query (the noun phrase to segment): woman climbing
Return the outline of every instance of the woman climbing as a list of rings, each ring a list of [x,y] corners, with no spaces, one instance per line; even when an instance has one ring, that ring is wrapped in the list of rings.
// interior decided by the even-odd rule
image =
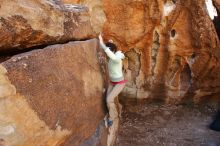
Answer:
[[[100,33],[99,37],[100,45],[103,49],[109,58],[108,67],[110,82],[107,91],[107,95],[106,100],[109,113],[108,119],[107,120],[107,124],[109,128],[108,142],[107,145],[110,146],[114,145],[116,138],[116,134],[118,127],[119,120],[119,116],[116,103],[115,104],[115,100],[116,98],[123,89],[125,86],[125,82],[122,70],[122,59],[126,58],[125,57],[124,55],[121,51],[117,51],[117,49],[116,45],[111,42],[109,42],[105,44],[101,35]]]
[[[115,102],[114,103],[115,99],[123,89],[125,86],[125,82],[122,70],[122,59],[126,58],[125,57],[124,55],[121,51],[117,51],[117,49],[116,45],[110,42],[106,43],[106,46],[101,35],[100,33],[99,38],[100,44],[109,58],[108,67],[110,81],[107,92],[107,96],[106,100],[108,109],[109,111],[108,126],[111,126],[115,118],[118,118],[118,114]]]

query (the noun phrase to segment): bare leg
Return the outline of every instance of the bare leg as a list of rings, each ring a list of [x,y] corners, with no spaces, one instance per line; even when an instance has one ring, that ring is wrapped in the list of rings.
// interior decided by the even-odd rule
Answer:
[[[125,84],[119,84],[115,85],[110,93],[108,94],[107,99],[107,104],[109,111],[109,120],[112,120],[113,122],[112,126],[109,127],[109,132],[107,142],[107,146],[114,146],[116,141],[117,135],[119,124],[119,117],[117,107],[115,102],[115,98],[117,98],[118,94],[122,91],[125,86]]]
[[[115,99],[123,89],[125,86],[125,84],[118,84],[116,85],[115,85],[110,93],[108,94],[107,99],[107,104],[109,111],[109,119],[111,120],[115,120],[113,119],[118,118],[118,114],[117,109],[115,102]]]
[[[109,84],[107,89],[106,98],[107,100],[107,97],[110,93],[112,90],[114,86],[110,83]],[[109,114],[107,114],[104,118],[106,129],[108,126],[108,122]]]
[[[122,110],[122,106],[119,101],[119,97],[116,97],[116,103],[119,115],[120,119],[121,118]]]
[[[110,82],[107,90],[107,96],[106,97],[109,95],[112,90],[114,86],[113,86]]]

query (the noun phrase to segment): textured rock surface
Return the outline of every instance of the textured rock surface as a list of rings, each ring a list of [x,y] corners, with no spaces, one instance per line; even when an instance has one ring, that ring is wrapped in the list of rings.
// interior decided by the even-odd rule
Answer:
[[[67,5],[60,5],[56,2],[52,0],[12,0],[8,1],[2,0],[0,2],[1,7],[0,12],[0,36],[1,40],[0,45],[0,52],[5,51],[9,51],[13,52],[13,49],[26,49],[30,47],[41,45],[45,45],[58,43],[62,43],[73,40],[79,40],[91,38],[93,35],[93,31],[90,23],[89,14],[87,8],[81,6]]]
[[[218,94],[220,90],[219,88],[220,82],[219,74],[220,68],[219,55],[220,57],[220,44],[213,24],[208,15],[204,0],[169,0],[165,1],[161,0],[140,0],[136,1],[130,0],[103,0],[103,7],[107,20],[104,25],[103,31],[106,40],[111,39],[119,46],[119,48],[126,52],[127,59],[125,61],[125,65],[126,77],[129,81],[125,90],[123,96],[135,98],[147,98],[151,97],[160,99],[168,102],[177,101],[191,97],[195,102],[201,99],[201,97],[206,97]],[[219,0],[215,1],[219,5]],[[81,4],[82,1],[76,1]]]
[[[93,28],[93,29],[96,33],[100,33],[102,30],[102,28],[106,19],[105,12],[104,14],[102,0],[60,0],[65,4],[80,4],[89,8],[89,9],[91,24]]]
[[[7,145],[16,145],[20,146],[41,145],[47,146],[58,145],[68,146],[73,145],[80,145],[80,143],[86,145],[86,138],[90,144],[95,145],[103,134],[105,136],[102,120],[104,116],[103,103],[103,81],[97,55],[98,44],[96,40],[92,40],[77,42],[71,42],[67,44],[50,46],[41,50],[37,50],[15,56],[1,64],[0,69],[0,139]],[[96,141],[92,141],[92,139],[99,139]],[[104,138],[101,142],[105,142]],[[97,126],[101,123],[102,126]]]
[[[189,0],[185,1],[179,0],[174,2],[170,1],[164,2],[159,0],[147,1],[133,1],[127,0],[126,2],[115,0],[112,1],[104,0],[104,6],[107,17],[107,21],[104,27],[104,31],[106,35],[107,39],[112,38],[119,45],[122,50],[127,51],[127,55],[128,59],[127,64],[127,78],[132,78],[127,86],[127,91],[125,91],[125,96],[129,96],[129,92],[131,97],[144,98],[150,97],[159,98],[163,100],[180,100],[191,93],[196,94],[196,98],[206,95],[214,94],[219,92],[219,85],[220,81],[219,74],[220,65],[219,60],[220,50],[219,45],[219,41],[216,34],[215,29],[206,11],[204,1]],[[132,68],[132,63],[134,67]]]
[[[213,22],[214,22],[217,33],[219,38],[220,38],[220,0],[214,0],[213,2],[215,7],[216,7],[217,14],[218,16],[214,18]]]
[[[213,1],[215,5],[218,9],[219,11],[220,9],[220,0],[213,0]]]

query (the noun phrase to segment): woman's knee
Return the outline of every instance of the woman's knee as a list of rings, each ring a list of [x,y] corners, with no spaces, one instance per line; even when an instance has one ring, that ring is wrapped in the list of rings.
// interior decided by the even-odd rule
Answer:
[[[109,97],[107,97],[106,100],[107,104],[114,104],[115,98]]]

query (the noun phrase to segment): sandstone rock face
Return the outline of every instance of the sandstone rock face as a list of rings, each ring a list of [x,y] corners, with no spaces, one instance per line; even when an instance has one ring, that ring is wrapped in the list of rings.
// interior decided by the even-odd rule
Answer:
[[[97,34],[101,32],[105,21],[106,21],[106,17],[104,11],[103,12],[103,7],[102,0],[60,0],[65,4],[78,4],[88,7],[90,15],[90,19],[91,23],[93,29],[96,33]]]
[[[126,75],[129,80],[127,87],[124,92],[124,96],[129,96],[139,98],[146,98],[150,97],[157,98],[167,101],[179,101],[189,96],[193,96],[197,99],[209,95],[219,93],[219,85],[220,81],[219,74],[220,65],[219,58],[220,53],[219,40],[216,34],[214,26],[206,12],[205,5],[205,1],[188,0],[170,1],[165,2],[160,0],[146,1],[135,1],[127,0],[127,2],[115,0],[112,1],[104,0],[104,6],[107,17],[107,21],[104,26],[104,31],[107,39],[111,38],[116,42],[121,49],[127,52],[126,71]]]
[[[76,4],[80,3],[80,0],[62,0],[63,3],[68,4]]]
[[[213,0],[213,1],[215,5],[218,9],[219,11],[220,9],[220,0]]]
[[[99,142],[107,143],[103,140],[99,140],[102,135],[105,135],[105,129],[101,122],[104,117],[103,102],[103,81],[97,55],[98,44],[96,39],[78,42],[71,42],[67,44],[50,46],[41,50],[37,50],[15,56],[4,62],[0,66],[0,145],[9,146],[13,145],[22,146],[56,146],[61,145],[65,146],[76,145],[85,145],[89,143],[93,145],[103,145]]]
[[[220,78],[219,74],[220,64],[219,60],[220,52],[219,41],[213,24],[208,15],[205,4],[205,0],[169,0],[165,1],[161,0],[102,0],[103,8],[107,19],[104,25],[103,30],[104,36],[106,40],[111,39],[125,52],[127,58],[124,62],[126,79],[129,81],[123,93],[123,97],[142,98],[157,98],[161,100],[169,102],[176,101],[180,101],[189,97],[195,102],[205,98],[200,97],[210,97],[219,93]],[[74,3],[83,3],[83,1],[68,0]],[[218,5],[220,0],[215,0]]]
[[[81,40],[85,39],[92,38],[93,32],[90,22],[90,17],[87,8],[81,6],[67,5],[59,5],[58,2],[51,0],[12,0],[8,1],[2,0],[0,2],[1,7],[0,12],[0,36],[1,40],[0,45],[0,52],[4,51],[5,52],[11,51],[12,53],[14,49],[25,49],[36,46],[43,45],[45,46],[49,44],[62,43],[73,40]]]
[[[216,8],[217,14],[218,16],[214,18],[213,22],[214,22],[215,27],[219,38],[220,38],[220,0],[214,0],[213,3],[214,1],[214,5]]]

